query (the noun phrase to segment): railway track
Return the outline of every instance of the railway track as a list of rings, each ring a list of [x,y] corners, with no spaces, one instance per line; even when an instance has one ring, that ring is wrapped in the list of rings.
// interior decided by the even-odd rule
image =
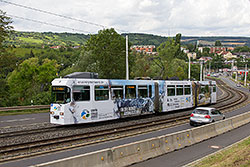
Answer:
[[[189,116],[192,111],[191,110],[187,111],[184,111],[173,114],[163,114],[156,116],[152,117],[148,116],[144,116],[143,119],[137,118],[130,120],[126,119],[118,121],[113,121],[107,125],[104,123],[97,124],[93,131],[86,131],[90,129],[87,125],[84,129],[82,125],[76,126],[62,126],[50,128],[42,129],[38,129],[27,131],[23,131],[7,133],[4,133],[0,135],[0,156],[0,162],[3,162],[21,158],[28,157],[41,154],[83,146],[96,143],[125,137],[134,135],[153,131],[185,123],[188,121]],[[218,86],[224,91],[224,95],[215,106],[224,112],[229,108],[231,108],[240,104],[244,104],[248,100],[248,96],[244,92],[238,91],[227,86],[223,82],[219,81]],[[18,142],[10,142],[14,139],[19,138]]]

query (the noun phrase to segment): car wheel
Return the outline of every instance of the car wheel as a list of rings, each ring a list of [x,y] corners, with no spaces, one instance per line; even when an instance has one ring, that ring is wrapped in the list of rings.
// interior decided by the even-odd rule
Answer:
[[[194,126],[194,123],[192,122],[190,122],[190,126]]]
[[[223,117],[223,121],[225,118],[226,117]]]

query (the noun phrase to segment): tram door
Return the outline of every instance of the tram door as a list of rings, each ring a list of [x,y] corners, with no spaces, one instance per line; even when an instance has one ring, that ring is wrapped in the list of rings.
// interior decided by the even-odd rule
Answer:
[[[73,97],[72,101],[69,106],[69,111],[70,118],[69,116],[70,121],[68,121],[72,124],[73,123],[82,123],[91,122],[91,118],[92,116],[91,112],[92,104],[92,95],[91,97],[92,86],[90,85],[74,85],[72,89]]]
[[[95,119],[100,120],[107,120],[114,119],[115,116],[113,111],[114,107],[114,104],[112,100],[111,99],[111,95],[110,90],[108,85],[93,85],[93,100],[91,112],[92,113],[92,117],[93,115],[94,112],[95,117],[93,117],[92,118],[93,122]]]
[[[159,85],[156,81],[154,84],[155,90],[154,89],[155,93],[154,105],[154,109],[156,113],[160,112],[160,105],[159,101],[160,103],[159,90]]]

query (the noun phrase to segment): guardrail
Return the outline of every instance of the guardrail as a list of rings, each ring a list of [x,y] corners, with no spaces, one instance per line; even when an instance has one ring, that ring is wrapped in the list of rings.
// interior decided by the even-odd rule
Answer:
[[[24,110],[39,109],[49,109],[50,107],[50,105],[33,105],[29,106],[21,106],[7,107],[0,107],[0,112],[3,111],[11,111]]]
[[[126,166],[152,158],[161,155],[165,154],[169,152],[183,148],[188,146],[208,139],[226,132],[250,122],[250,111],[240,115],[224,120],[210,124],[181,131],[174,133],[161,136],[132,143],[128,144],[105,149],[98,151],[76,156],[54,161],[34,166],[39,167],[65,167],[69,166],[74,167],[86,166],[101,167],[119,167]]]

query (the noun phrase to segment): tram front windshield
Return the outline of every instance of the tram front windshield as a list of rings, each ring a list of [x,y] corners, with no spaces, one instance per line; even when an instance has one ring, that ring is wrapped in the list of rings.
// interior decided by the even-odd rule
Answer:
[[[70,94],[70,88],[69,88],[65,86],[52,86],[52,103],[57,103],[62,104],[69,103],[71,101]]]

